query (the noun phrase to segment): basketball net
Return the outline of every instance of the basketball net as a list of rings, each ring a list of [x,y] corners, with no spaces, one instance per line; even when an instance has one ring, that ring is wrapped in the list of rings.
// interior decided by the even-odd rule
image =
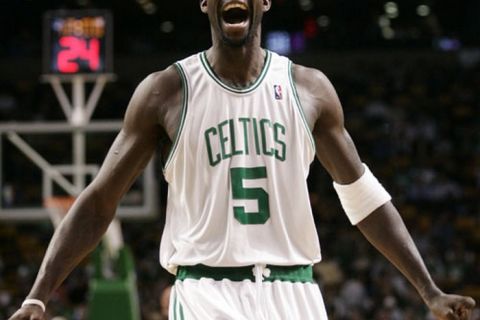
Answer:
[[[44,199],[44,206],[48,212],[55,229],[59,226],[61,222],[68,212],[75,200],[75,197],[69,196],[51,196]],[[120,222],[118,219],[113,219],[108,228],[103,238],[103,242],[105,249],[106,259],[117,259],[120,250],[124,245]]]

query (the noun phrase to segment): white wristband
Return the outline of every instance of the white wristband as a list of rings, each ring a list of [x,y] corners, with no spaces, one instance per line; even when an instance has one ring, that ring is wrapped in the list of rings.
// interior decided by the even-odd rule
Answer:
[[[39,306],[42,310],[44,313],[46,310],[45,304],[40,300],[36,299],[25,299],[23,303],[22,302],[22,307],[26,306],[27,305],[34,305]]]
[[[365,218],[376,209],[392,199],[390,195],[379,182],[364,163],[365,173],[357,180],[351,184],[343,185],[334,182],[333,184],[344,210],[352,225],[355,225]]]

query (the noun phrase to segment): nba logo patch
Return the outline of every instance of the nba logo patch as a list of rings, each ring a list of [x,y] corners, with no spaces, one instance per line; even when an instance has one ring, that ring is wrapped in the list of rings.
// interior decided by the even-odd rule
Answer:
[[[283,96],[282,98],[282,89],[281,85],[274,85],[274,95],[276,100],[282,100]]]

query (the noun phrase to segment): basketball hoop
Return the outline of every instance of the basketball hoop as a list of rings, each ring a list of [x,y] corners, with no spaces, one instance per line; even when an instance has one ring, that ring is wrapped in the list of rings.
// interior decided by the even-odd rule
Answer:
[[[47,210],[54,227],[57,228],[63,219],[65,217],[76,198],[71,196],[51,196],[44,199],[43,205]],[[120,250],[124,245],[120,222],[118,219],[113,219],[108,228],[103,238],[106,251],[105,252],[108,259],[116,259]]]
[[[51,221],[56,229],[60,223],[66,215],[71,206],[75,200],[75,197],[69,196],[52,196],[44,199],[43,205],[47,210],[49,214]]]

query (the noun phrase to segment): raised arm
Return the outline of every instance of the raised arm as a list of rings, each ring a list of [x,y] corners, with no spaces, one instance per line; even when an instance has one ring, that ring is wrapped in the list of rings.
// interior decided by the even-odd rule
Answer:
[[[293,72],[301,102],[315,139],[317,153],[317,157],[336,183],[341,186],[351,186],[361,178],[366,173],[351,137],[345,129],[342,107],[333,86],[323,73],[316,70],[299,66],[294,66]],[[354,222],[363,234],[396,268],[400,270],[416,289],[435,316],[439,319],[469,319],[470,310],[474,307],[475,303],[472,298],[445,294],[435,285],[401,217],[391,201],[385,200],[380,203],[358,221]],[[363,194],[367,190],[358,190],[358,183],[356,189]],[[359,197],[359,192],[350,196]]]
[[[126,111],[123,127],[113,143],[98,174],[92,182],[78,197],[65,218],[55,232],[51,240],[34,284],[27,298],[39,300],[46,304],[54,290],[59,286],[72,270],[88,254],[96,247],[115,214],[116,208],[120,200],[146,165],[156,149],[163,127],[169,133],[174,132],[174,124],[180,108],[181,82],[174,68],[170,67],[164,71],[150,75],[138,86],[133,95]],[[10,320],[29,320],[44,319],[43,311],[38,305],[28,304],[21,308],[12,316]]]

